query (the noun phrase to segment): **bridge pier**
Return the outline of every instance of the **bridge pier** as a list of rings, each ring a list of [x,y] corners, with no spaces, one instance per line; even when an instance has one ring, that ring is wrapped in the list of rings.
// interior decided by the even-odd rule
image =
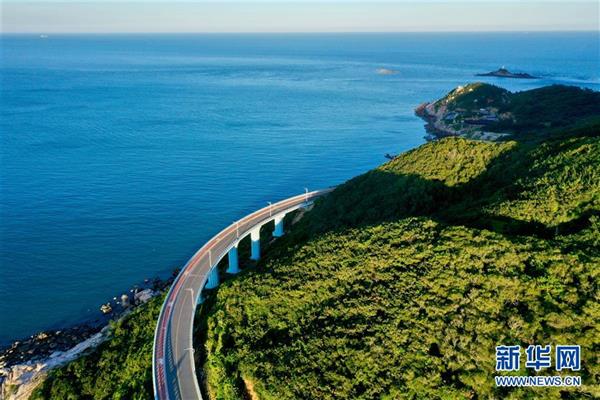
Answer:
[[[215,267],[214,265],[209,273],[208,279],[205,288],[208,289],[212,289],[216,288],[219,284],[219,276],[218,267],[216,264]]]
[[[255,261],[260,259],[260,226],[252,230],[250,235],[251,239],[251,260],[255,260]]]
[[[275,227],[273,232],[273,236],[276,237],[280,237],[284,235],[284,229],[283,222],[285,215],[286,214],[282,214],[284,215],[274,217],[274,221]]]
[[[238,260],[238,244],[237,244],[229,250],[228,255],[228,268],[226,272],[230,274],[236,274],[240,272]]]

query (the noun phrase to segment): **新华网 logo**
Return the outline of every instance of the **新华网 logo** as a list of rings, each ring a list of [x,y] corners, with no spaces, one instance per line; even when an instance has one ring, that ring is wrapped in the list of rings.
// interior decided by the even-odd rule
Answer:
[[[536,376],[495,376],[496,386],[581,386],[581,376]],[[578,372],[581,368],[581,350],[579,345],[556,345],[554,355],[554,370],[559,371],[569,370]],[[524,350],[525,358],[525,368],[534,370],[538,372],[552,367],[552,345],[530,345]],[[521,369],[521,346],[502,345],[496,347],[496,371],[501,371],[505,372],[518,371]]]

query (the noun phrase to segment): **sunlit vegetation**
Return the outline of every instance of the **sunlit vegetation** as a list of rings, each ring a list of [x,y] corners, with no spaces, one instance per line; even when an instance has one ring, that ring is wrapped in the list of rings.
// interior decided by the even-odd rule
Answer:
[[[600,312],[597,296],[600,259],[600,138],[565,132],[565,138],[542,143],[488,143],[451,138],[429,143],[346,183],[317,205],[289,234],[274,244],[258,267],[222,285],[207,312],[204,367],[207,391],[214,399],[242,399],[250,393],[259,399],[538,398],[587,398],[600,395],[598,380],[600,369],[597,361]],[[583,357],[582,388],[522,389],[495,388],[494,353],[496,344],[558,344],[562,343],[581,344]],[[539,372],[543,375],[558,374],[553,369]],[[521,374],[535,374],[532,370],[521,369]]]
[[[477,110],[482,107],[493,107],[498,108],[509,104],[511,94],[508,90],[489,84],[478,82],[459,87],[453,90],[447,95],[436,103],[437,106],[442,105],[446,105],[450,111],[458,109],[465,110]]]

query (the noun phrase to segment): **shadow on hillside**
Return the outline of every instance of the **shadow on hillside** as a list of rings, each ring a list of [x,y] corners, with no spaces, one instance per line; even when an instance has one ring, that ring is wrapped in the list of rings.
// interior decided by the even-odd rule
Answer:
[[[552,239],[558,234],[573,233],[589,226],[591,216],[600,214],[597,210],[580,214],[567,222],[550,226],[537,222],[490,214],[487,210],[504,201],[517,199],[523,189],[516,184],[519,179],[533,176],[542,172],[535,170],[534,165],[539,158],[532,157],[535,146],[519,143],[488,162],[481,172],[465,183],[450,185],[440,180],[425,178],[416,174],[406,174],[390,172],[377,169],[350,180],[325,197],[317,201],[312,211],[294,225],[290,232],[274,242],[270,251],[268,245],[271,226],[264,229],[265,257],[258,263],[259,271],[272,256],[284,263],[292,262],[294,251],[304,245],[306,241],[331,232],[342,232],[352,228],[368,227],[411,217],[426,217],[443,226],[462,226],[479,229],[486,229],[500,234],[513,243],[522,243],[524,235]],[[196,315],[195,348],[200,349],[196,354],[196,363],[200,366],[206,359],[206,347],[207,319],[217,312],[214,306],[216,299],[212,294]],[[255,348],[269,348],[275,343],[289,343],[290,337],[286,328],[270,332],[269,336],[254,343]],[[232,335],[224,334],[219,337],[218,345],[227,348],[233,348]],[[235,377],[238,387],[243,389],[244,385],[237,370],[231,365],[230,375]],[[248,257],[249,243],[244,243],[240,248],[240,260]],[[235,279],[245,279],[251,276],[253,268],[249,268]],[[197,368],[200,382],[205,382],[203,368]],[[327,320],[319,319],[318,324],[326,324]]]
[[[524,220],[502,215],[495,215],[486,210],[505,201],[517,199],[522,189],[515,183],[522,178],[534,177],[537,173],[533,167],[535,160],[531,153],[536,147],[524,144],[517,144],[514,148],[503,153],[490,161],[482,172],[464,184],[448,185],[439,180],[427,179],[415,174],[400,174],[377,169],[355,178],[338,188],[325,198],[318,201],[314,209],[304,223],[304,235],[311,236],[335,230],[379,224],[409,217],[427,217],[439,223],[447,225],[457,225],[493,231],[508,236],[533,236],[550,239],[559,234],[574,233],[589,226],[591,216],[600,214],[596,211],[583,213],[566,222],[549,226],[540,222]]]

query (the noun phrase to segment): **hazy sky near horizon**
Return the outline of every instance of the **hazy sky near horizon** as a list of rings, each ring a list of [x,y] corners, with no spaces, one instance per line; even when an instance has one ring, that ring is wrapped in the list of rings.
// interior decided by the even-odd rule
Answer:
[[[528,0],[518,1],[468,0],[422,1],[404,0],[355,1],[349,0],[297,0],[261,1],[249,0],[225,1],[185,0],[181,1],[137,0],[120,1],[116,0],[92,1],[70,0],[57,1],[51,0],[1,0],[1,31],[5,33],[68,33],[215,32],[360,32],[447,31],[600,31],[599,2],[594,0]]]

